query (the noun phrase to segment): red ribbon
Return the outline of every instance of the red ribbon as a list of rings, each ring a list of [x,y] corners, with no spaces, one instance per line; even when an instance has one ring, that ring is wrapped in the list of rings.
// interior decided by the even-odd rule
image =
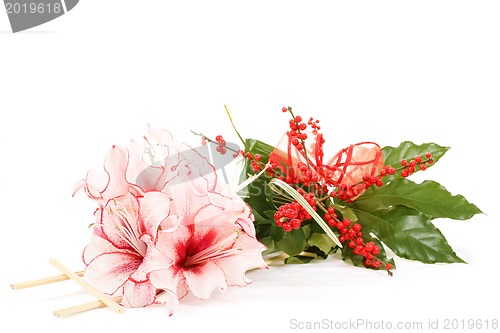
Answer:
[[[270,161],[273,167],[278,168],[285,174],[287,183],[302,183],[307,186],[309,182],[318,181],[322,181],[329,186],[337,188],[350,187],[357,194],[351,199],[354,199],[362,193],[365,189],[363,182],[365,176],[376,177],[384,167],[382,151],[378,144],[371,142],[364,142],[353,144],[341,150],[331,158],[323,165],[324,154],[323,149],[324,140],[322,134],[313,135],[308,133],[308,138],[304,143],[305,145],[303,150],[298,150],[292,143],[289,132],[287,132],[270,155]]]

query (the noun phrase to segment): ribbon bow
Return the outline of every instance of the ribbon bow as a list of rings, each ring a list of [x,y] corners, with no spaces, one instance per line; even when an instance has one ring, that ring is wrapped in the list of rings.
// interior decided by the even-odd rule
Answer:
[[[384,167],[382,151],[378,144],[371,142],[364,142],[353,144],[341,150],[328,160],[327,164],[323,163],[324,156],[323,149],[324,139],[321,133],[304,133],[308,136],[302,143],[296,144],[288,131],[281,139],[271,154],[269,159],[272,167],[280,169],[283,173],[283,180],[290,184],[302,183],[306,187],[312,183],[321,182],[326,186],[325,190],[331,190],[330,194],[338,196],[341,200],[352,201],[361,195],[367,187],[377,182],[377,176]]]

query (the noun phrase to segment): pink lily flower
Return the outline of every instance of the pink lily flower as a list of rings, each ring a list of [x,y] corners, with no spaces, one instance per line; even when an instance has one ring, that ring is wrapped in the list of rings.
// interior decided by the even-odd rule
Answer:
[[[171,213],[178,215],[182,222],[174,232],[159,232],[155,247],[173,262],[170,266],[150,273],[150,280],[155,287],[176,295],[180,300],[190,292],[201,299],[208,299],[215,288],[224,293],[228,286],[245,286],[252,282],[244,275],[249,269],[258,268],[268,268],[260,253],[266,249],[255,237],[255,231],[251,214],[247,205],[237,195],[225,196],[210,188],[206,180],[199,178],[167,189],[173,199],[171,209]],[[178,302],[168,305],[171,312],[175,311]]]
[[[159,225],[175,228],[176,226],[172,224],[175,220],[169,219],[170,198],[165,194],[160,192],[150,192],[138,198],[130,194],[112,199],[104,206],[95,211],[96,221],[91,239],[83,254],[83,260],[86,265],[85,276],[95,287],[110,295],[123,294],[122,305],[130,307],[140,307],[154,303],[156,299],[157,289],[149,282],[148,273],[153,270],[170,266],[170,260],[157,251],[153,245],[153,240],[156,239]]]
[[[166,303],[171,314],[176,310],[180,299],[190,291],[198,297],[208,298],[213,289],[218,288],[224,292],[229,285],[245,286],[251,282],[244,275],[248,269],[266,266],[261,254],[265,248],[256,238],[251,209],[235,194],[217,184],[217,177],[214,167],[201,155],[187,146],[173,141],[167,131],[149,129],[148,136],[144,137],[144,143],[132,141],[129,149],[114,145],[106,156],[103,172],[90,171],[85,179],[77,183],[74,193],[81,189],[99,205],[95,212],[96,221],[91,239],[83,254],[83,260],[86,265],[85,276],[95,287],[110,295],[123,295],[122,305],[130,307],[141,307],[156,303]]]

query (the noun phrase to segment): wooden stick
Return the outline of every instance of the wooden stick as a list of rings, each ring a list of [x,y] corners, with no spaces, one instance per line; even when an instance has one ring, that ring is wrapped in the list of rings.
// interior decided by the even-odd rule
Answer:
[[[116,302],[112,300],[90,284],[85,280],[61,264],[61,263],[54,259],[50,259],[49,262],[58,269],[69,278],[76,282],[85,289],[91,294],[101,301],[111,309],[117,313],[121,313],[124,312],[124,308]]]
[[[63,309],[53,311],[53,315],[57,317],[60,317],[72,315],[91,310],[107,306],[106,304],[101,301],[94,301],[96,302],[92,302],[75,306]],[[118,303],[122,301],[122,296],[115,296],[117,297],[112,297],[111,300]]]
[[[15,290],[38,286],[53,283],[62,281],[70,279],[65,275],[63,274],[59,275],[40,279],[13,284],[11,284],[11,288]],[[80,272],[75,272],[75,274],[81,277],[83,276],[83,271],[78,271]]]

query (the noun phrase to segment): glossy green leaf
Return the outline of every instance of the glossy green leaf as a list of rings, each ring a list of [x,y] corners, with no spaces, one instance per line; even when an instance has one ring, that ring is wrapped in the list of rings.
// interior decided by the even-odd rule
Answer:
[[[381,187],[372,187],[364,193],[352,203],[352,207],[365,211],[373,211],[377,209],[389,207],[392,205],[402,205],[416,209],[432,218],[448,218],[461,220],[470,219],[473,215],[482,213],[480,209],[473,204],[468,202],[462,195],[453,195],[449,192],[441,185],[434,181],[425,181],[420,184],[414,182],[407,179],[399,179]]]
[[[311,246],[315,246],[321,250],[325,255],[328,255],[331,251],[332,248],[336,246],[336,245],[329,236],[328,236],[324,233],[319,233],[313,232],[309,238],[308,237],[307,243]]]
[[[342,219],[348,219],[353,223],[357,221],[357,217],[349,206],[346,206],[338,204],[334,204],[334,208],[337,209],[335,210],[341,214]]]
[[[273,202],[272,191],[269,189],[267,180],[264,178],[258,178],[248,185],[248,194],[249,196],[248,201],[251,207],[263,216],[265,211],[276,209]]]
[[[315,259],[317,258],[315,258],[307,256],[293,256],[295,257],[290,257],[285,260],[285,264],[306,264]]]
[[[266,143],[259,140],[253,139],[247,139],[246,142],[247,147],[248,147],[253,154],[257,154],[261,155],[263,163],[267,163],[267,159],[269,155],[274,149],[275,147],[272,146]]]
[[[252,210],[255,220],[254,223],[256,225],[260,225],[271,224],[272,222],[269,218],[266,213],[267,211],[264,212],[264,216],[255,210]]]
[[[279,251],[280,250],[276,249],[275,243],[272,238],[273,237],[268,236],[267,237],[263,237],[259,238],[259,240],[267,249],[261,254],[266,255],[275,252]]]
[[[302,252],[306,244],[306,239],[304,231],[300,228],[298,229],[294,229],[289,232],[285,232],[283,238],[279,241],[275,243],[280,249],[291,257],[295,256]]]
[[[285,234],[285,233],[282,227],[279,227],[275,225],[277,224],[272,224],[270,227],[270,235],[275,242],[278,242],[282,240]]]
[[[426,215],[414,209],[400,205],[395,205],[383,210],[377,210],[373,212],[368,212],[356,209],[353,209],[358,217],[358,221],[362,226],[363,234],[372,233],[385,244],[399,257],[420,261],[424,263],[434,263],[438,262],[449,263],[463,263],[464,261],[458,257],[439,230],[432,223],[430,218]]]

